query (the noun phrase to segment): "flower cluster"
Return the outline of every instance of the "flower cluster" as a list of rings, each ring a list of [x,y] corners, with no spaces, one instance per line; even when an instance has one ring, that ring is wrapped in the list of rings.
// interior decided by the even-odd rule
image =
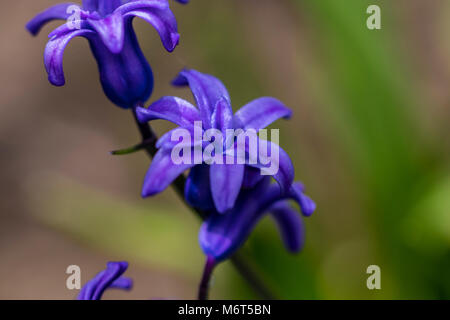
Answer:
[[[144,181],[142,196],[154,195],[166,188],[183,172],[190,169],[185,189],[185,197],[189,204],[206,212],[208,217],[200,230],[200,243],[205,254],[214,258],[218,262],[230,257],[244,242],[255,225],[265,212],[271,212],[280,229],[287,248],[295,253],[301,249],[303,233],[302,223],[298,214],[289,205],[285,199],[292,199],[298,203],[304,215],[309,216],[315,209],[315,204],[304,193],[304,186],[299,183],[294,183],[294,169],[288,154],[278,147],[279,156],[279,171],[272,176],[279,184],[272,184],[269,176],[262,175],[257,168],[263,166],[258,162],[252,165],[219,163],[205,164],[196,164],[194,160],[186,164],[175,164],[172,159],[172,151],[179,142],[173,139],[179,128],[175,128],[164,135],[157,143],[159,150],[151,164]],[[247,104],[233,115],[229,94],[221,81],[215,77],[192,70],[183,70],[172,83],[177,86],[189,86],[192,92],[198,108],[186,101],[176,97],[164,97],[152,104],[147,108],[137,108],[138,119],[142,122],[160,119],[168,120],[188,130],[193,130],[195,121],[201,121],[204,130],[214,128],[223,132],[230,128],[236,128],[261,130],[279,118],[289,118],[292,112],[277,99],[266,97],[257,99]],[[243,149],[248,152],[247,144],[239,145],[233,139],[227,149]],[[194,141],[188,146],[194,150],[198,142]],[[200,149],[204,147],[200,142]]]
[[[189,86],[197,103],[198,109],[185,100],[175,97],[164,97],[154,103],[147,109],[141,107],[137,109],[138,120],[142,122],[159,119],[164,119],[172,122],[189,131],[195,136],[194,129],[194,122],[201,122],[203,130],[214,128],[225,135],[227,129],[252,129],[257,131],[266,127],[279,118],[287,118],[291,117],[291,111],[278,100],[266,97],[254,100],[243,107],[234,115],[231,106],[230,96],[222,82],[215,77],[192,70],[183,70],[172,83],[177,86]],[[146,175],[142,192],[144,197],[159,193],[172,183],[174,179],[188,169],[193,168],[188,178],[188,185],[186,189],[186,197],[188,202],[195,207],[205,210],[209,210],[213,208],[222,213],[233,208],[241,187],[251,188],[262,178],[257,169],[263,166],[260,162],[244,164],[238,164],[236,160],[231,164],[227,164],[226,158],[220,163],[213,162],[208,166],[193,160],[188,163],[176,164],[172,159],[173,148],[179,144],[173,139],[179,129],[177,128],[162,136],[156,145],[159,149]],[[279,171],[273,176],[284,190],[288,190],[294,179],[294,170],[292,162],[286,152],[267,141],[267,147],[275,148],[279,157]],[[237,157],[240,148],[243,152],[248,153],[248,144],[238,144],[236,139],[228,139],[222,143],[227,145],[226,150],[236,150],[233,156]],[[199,142],[201,148],[205,148],[200,141],[191,141],[190,146],[193,150]],[[228,157],[224,152],[223,157]]]
[[[56,5],[39,14],[27,24],[27,29],[35,36],[45,23],[55,19],[70,20],[78,27],[66,23],[50,33],[44,56],[44,61],[50,82],[57,86],[64,85],[63,56],[65,48],[71,39],[80,36],[87,39],[98,65],[101,83],[106,95],[114,104],[125,109],[132,109],[140,128],[147,132],[152,132],[146,123],[159,119],[170,121],[179,126],[161,137],[153,147],[157,151],[145,177],[142,192],[143,197],[152,196],[164,190],[177,179],[184,178],[184,173],[189,170],[187,178],[181,187],[188,204],[201,213],[204,218],[199,234],[200,245],[207,258],[199,296],[204,298],[208,279],[215,265],[231,257],[244,243],[260,219],[267,213],[271,215],[278,226],[283,241],[288,251],[297,252],[302,248],[304,241],[304,229],[302,219],[297,211],[289,204],[290,199],[297,204],[303,216],[309,216],[315,211],[316,205],[304,192],[304,185],[294,181],[294,166],[288,154],[276,144],[255,135],[257,148],[253,149],[250,142],[235,135],[229,135],[229,130],[251,131],[258,133],[278,119],[291,117],[292,111],[276,98],[264,97],[252,101],[233,114],[230,96],[224,84],[214,76],[188,69],[181,70],[172,85],[179,87],[189,86],[197,106],[180,98],[171,96],[163,97],[146,108],[140,107],[150,96],[153,89],[153,78],[152,71],[140,48],[132,26],[132,18],[137,17],[149,22],[158,32],[164,47],[170,52],[174,50],[179,40],[176,20],[170,8],[168,0],[84,0],[74,21],[70,15],[72,3]],[[78,298],[82,300],[98,300],[107,288],[131,289],[131,279],[121,277],[129,265],[125,262],[109,262],[106,268],[84,286]],[[194,137],[210,135],[211,130],[227,138],[217,141],[219,135],[210,136],[215,145],[222,148],[212,148],[202,140]],[[173,154],[181,151],[183,157],[192,161],[174,162]],[[208,149],[210,155],[208,159],[195,159],[197,150],[202,153]],[[195,140],[183,141],[181,131],[193,136]],[[272,172],[266,169],[276,161],[276,171]],[[189,0],[176,0],[187,4]]]

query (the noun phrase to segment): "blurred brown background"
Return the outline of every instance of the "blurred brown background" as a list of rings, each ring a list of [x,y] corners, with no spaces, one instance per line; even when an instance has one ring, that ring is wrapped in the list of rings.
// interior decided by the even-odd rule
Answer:
[[[248,254],[280,298],[449,298],[450,276],[438,273],[448,269],[450,253],[449,181],[448,160],[449,151],[450,1],[400,0],[395,1],[323,0],[193,0],[187,7],[170,0],[179,24],[181,43],[172,55],[165,52],[155,31],[141,20],[134,22],[141,45],[154,71],[155,87],[152,100],[164,95],[189,96],[189,92],[172,88],[168,83],[185,66],[216,75],[229,89],[235,111],[247,102],[260,96],[275,96],[294,109],[294,118],[288,122],[281,121],[274,125],[281,128],[281,144],[294,160],[297,178],[303,181],[320,209],[307,222],[307,245],[300,257],[290,257],[283,249],[272,225],[264,221],[247,245]],[[112,105],[103,95],[95,62],[84,38],[72,41],[65,53],[66,86],[57,89],[48,83],[42,60],[47,34],[61,22],[52,22],[34,39],[23,27],[35,14],[56,2],[51,0],[19,0],[0,3],[1,38],[0,137],[0,299],[72,299],[78,293],[67,290],[65,269],[72,264],[81,266],[83,283],[103,268],[107,260],[128,260],[132,264],[127,274],[135,279],[135,289],[129,293],[108,291],[106,298],[194,298],[203,262],[197,243],[198,222],[170,190],[150,199],[142,200],[139,195],[142,180],[150,162],[142,153],[121,157],[110,156],[109,151],[135,144],[139,138],[131,114]],[[223,298],[255,297],[233,269],[225,264],[216,274],[213,297]],[[382,293],[369,292],[365,286],[365,268],[371,264],[381,265],[383,273]],[[373,3],[382,7],[383,27],[382,31],[367,31],[365,7]],[[169,127],[164,123],[156,123],[155,130],[161,135]]]

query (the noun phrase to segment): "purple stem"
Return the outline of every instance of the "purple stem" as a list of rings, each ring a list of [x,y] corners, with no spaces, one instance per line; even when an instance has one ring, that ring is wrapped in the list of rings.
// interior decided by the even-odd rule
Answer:
[[[199,288],[198,295],[198,300],[208,300],[210,286],[210,282],[213,270],[216,264],[216,263],[213,257],[209,256],[208,255],[205,265],[202,277]]]

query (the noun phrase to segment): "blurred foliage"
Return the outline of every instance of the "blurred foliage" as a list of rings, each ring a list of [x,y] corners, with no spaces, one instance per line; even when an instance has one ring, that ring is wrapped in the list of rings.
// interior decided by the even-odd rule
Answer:
[[[204,258],[197,243],[197,236],[198,224],[195,217],[188,215],[184,212],[175,214],[166,206],[137,206],[122,199],[105,194],[94,188],[83,185],[69,178],[49,173],[30,183],[30,189],[34,191],[38,184],[42,192],[39,196],[31,194],[31,205],[34,209],[35,218],[47,225],[69,236],[81,244],[103,253],[107,253],[119,260],[130,261],[132,265],[140,264],[170,272],[189,279],[195,286],[200,278]],[[221,276],[213,279],[213,285],[215,289],[211,296],[215,298],[225,298],[229,295],[235,295],[234,290],[238,292],[235,297],[243,299],[257,296],[245,287],[245,282],[227,262],[218,267]]]

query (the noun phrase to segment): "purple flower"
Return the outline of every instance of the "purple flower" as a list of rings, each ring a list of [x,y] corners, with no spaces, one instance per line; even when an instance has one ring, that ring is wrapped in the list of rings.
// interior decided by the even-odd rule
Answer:
[[[171,11],[167,0],[83,0],[82,9],[71,3],[65,3],[56,5],[39,14],[26,25],[27,29],[35,36],[47,22],[57,19],[69,21],[50,33],[44,56],[44,61],[49,80],[54,86],[61,86],[65,84],[63,68],[63,55],[66,45],[75,37],[80,36],[86,38],[97,61],[100,74],[100,80],[105,93],[112,102],[123,108],[133,108],[137,103],[146,101],[152,93],[153,87],[153,76],[152,71],[139,46],[132,25],[132,18],[138,17],[150,23],[158,32],[165,48],[171,53],[179,42],[176,19]]]
[[[259,220],[267,213],[271,214],[278,226],[285,246],[288,250],[295,253],[301,250],[304,242],[304,229],[302,221],[297,211],[290,206],[289,200],[294,200],[299,206],[304,216],[310,216],[315,210],[316,206],[314,202],[304,194],[304,186],[300,183],[295,183],[285,192],[280,194],[278,186],[270,183],[270,179],[266,177],[259,182],[253,189],[243,190],[240,194],[233,209],[225,215],[213,211],[201,227],[199,235],[199,241],[202,249],[207,256],[211,258],[217,263],[229,258],[238,249],[242,246]]]
[[[227,152],[222,155],[224,159],[223,163],[212,163],[206,165],[193,159],[189,162],[176,164],[172,159],[172,152],[179,143],[172,141],[173,135],[181,130],[190,132],[195,136],[196,124],[201,123],[200,136],[210,129],[216,129],[226,137],[228,129],[238,129],[258,131],[280,118],[289,118],[292,111],[275,98],[265,97],[254,100],[243,107],[233,115],[229,94],[220,80],[210,75],[204,74],[194,70],[183,70],[173,82],[174,86],[189,86],[194,96],[198,109],[186,101],[176,97],[164,97],[152,104],[148,109],[142,108],[137,108],[137,115],[140,122],[162,119],[170,121],[180,126],[161,137],[157,144],[158,151],[146,175],[142,191],[142,197],[153,195],[162,191],[186,170],[191,169],[185,189],[186,199],[192,206],[205,210],[216,208],[218,212],[222,213],[233,208],[241,187],[251,188],[263,177],[258,170],[265,167],[261,162],[252,163],[246,160],[244,164],[234,161],[231,165],[226,162]],[[294,178],[294,168],[288,155],[274,143],[267,142],[267,148],[276,151],[278,155],[278,171],[272,175],[278,183],[282,190],[289,190]],[[239,144],[234,140],[226,139],[225,143],[227,151],[235,150],[234,158],[240,150],[247,154],[251,153],[247,144]],[[192,149],[194,155],[197,148],[205,149],[204,141],[192,140],[188,146]],[[207,181],[211,188],[204,188]],[[262,143],[256,135],[256,142]]]
[[[132,280],[121,275],[127,270],[128,266],[128,262],[107,262],[107,268],[99,273],[92,279],[84,285],[77,299],[80,300],[100,300],[105,290],[111,288],[117,288],[126,290],[130,290],[132,287]]]

